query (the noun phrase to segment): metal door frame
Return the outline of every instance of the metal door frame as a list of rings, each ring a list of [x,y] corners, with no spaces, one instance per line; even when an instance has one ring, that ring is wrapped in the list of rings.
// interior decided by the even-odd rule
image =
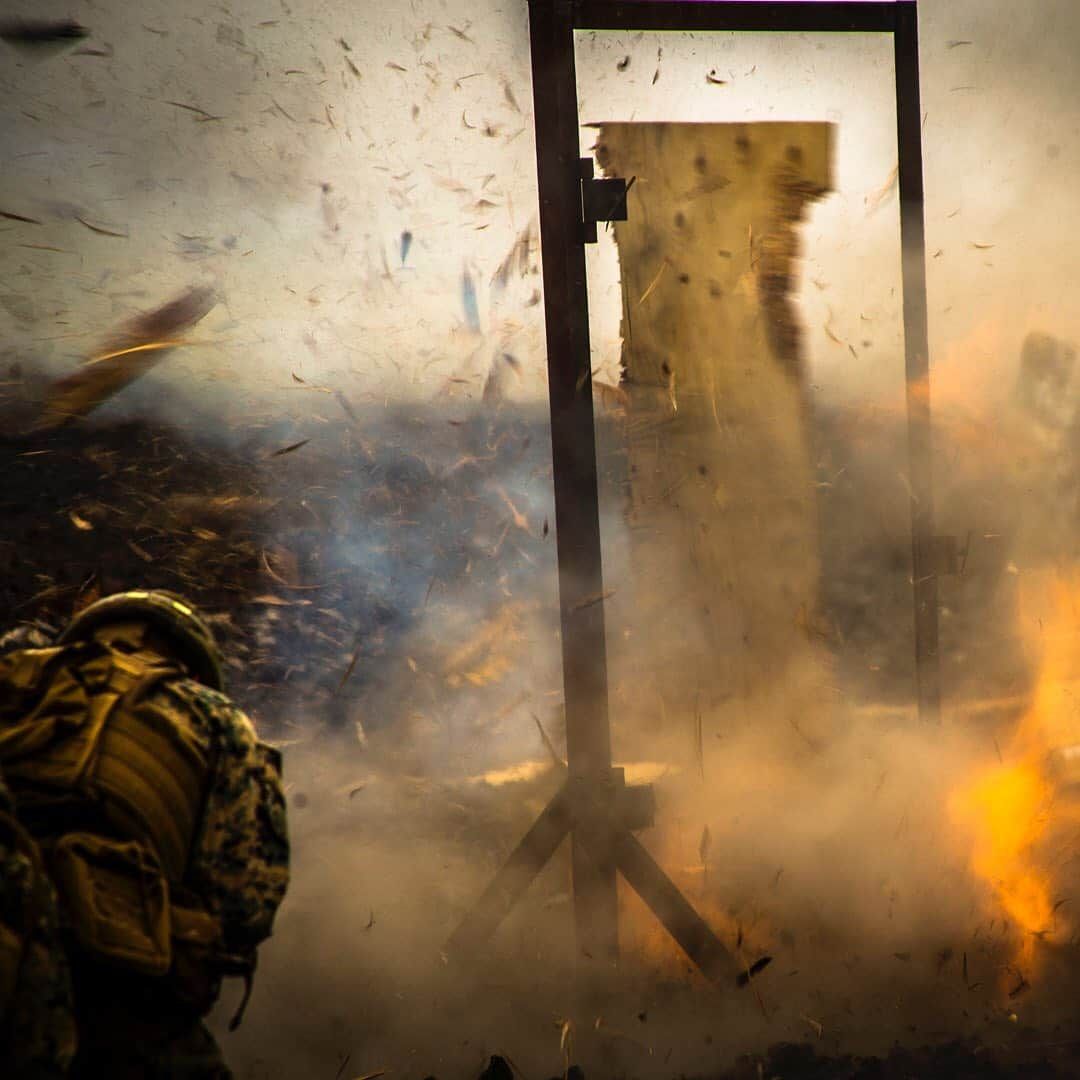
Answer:
[[[467,952],[493,931],[567,834],[571,836],[575,918],[579,950],[586,956],[613,961],[618,954],[616,874],[621,870],[700,968],[716,979],[733,967],[724,947],[629,832],[641,826],[642,814],[628,812],[621,770],[612,769],[597,472],[585,258],[586,229],[580,153],[574,38],[576,30],[891,32],[894,39],[901,232],[918,710],[921,719],[937,721],[939,709],[937,542],[934,538],[917,8],[914,0],[855,2],[748,2],[736,0],[529,0],[529,14],[547,350],[567,739],[567,783],[531,829],[448,944]],[[757,963],[738,975],[744,985],[758,968]]]

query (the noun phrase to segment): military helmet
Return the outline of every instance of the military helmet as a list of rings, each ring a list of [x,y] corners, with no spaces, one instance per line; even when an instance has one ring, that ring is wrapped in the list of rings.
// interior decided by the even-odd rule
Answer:
[[[224,675],[220,651],[210,627],[195,609],[174,593],[163,590],[132,590],[105,597],[90,604],[73,618],[57,639],[59,644],[88,639],[100,627],[121,622],[145,622],[166,636],[177,649],[177,656],[197,680],[219,691],[224,689]]]

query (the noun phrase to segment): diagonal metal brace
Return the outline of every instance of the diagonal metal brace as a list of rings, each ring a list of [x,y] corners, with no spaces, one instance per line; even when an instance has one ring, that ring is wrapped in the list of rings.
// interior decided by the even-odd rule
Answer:
[[[464,957],[476,951],[492,935],[556,851],[563,839],[572,831],[593,858],[614,864],[690,959],[708,979],[719,985],[733,980],[740,987],[747,981],[730,952],[623,822],[625,803],[620,799],[613,803],[614,813],[586,787],[572,780],[562,786],[446,944],[445,951],[448,956]],[[618,791],[621,770],[614,770]]]
[[[618,817],[609,812],[591,790],[578,791],[574,827],[575,836],[580,836],[591,856],[610,859],[688,957],[709,980],[719,984],[733,980],[737,986],[745,985],[733,956],[645,848]]]
[[[444,950],[447,956],[467,956],[490,938],[555,852],[570,831],[572,824],[567,788],[565,784],[556,794],[523,838],[473,907],[448,940]]]

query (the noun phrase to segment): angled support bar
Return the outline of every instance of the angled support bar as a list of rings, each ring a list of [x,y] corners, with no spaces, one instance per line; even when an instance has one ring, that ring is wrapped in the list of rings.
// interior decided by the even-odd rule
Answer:
[[[477,902],[445,944],[446,956],[466,956],[478,949],[496,930],[556,851],[569,832],[572,822],[565,784],[549,803],[509,857]]]

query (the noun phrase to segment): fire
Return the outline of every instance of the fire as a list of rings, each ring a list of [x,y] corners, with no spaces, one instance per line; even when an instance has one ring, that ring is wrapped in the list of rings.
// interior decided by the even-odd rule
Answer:
[[[950,807],[954,819],[968,828],[973,836],[972,867],[979,876],[991,883],[1004,910],[1019,927],[1029,934],[1042,934],[1051,926],[1052,910],[1049,881],[1032,860],[1031,851],[1046,831],[1050,787],[1039,765],[1032,760],[1017,765],[996,767],[980,775],[966,787],[953,795]]]
[[[1051,849],[1055,826],[1076,818],[1076,796],[1052,762],[1080,742],[1074,695],[1080,670],[1080,640],[1077,617],[1080,612],[1080,575],[1028,572],[1021,581],[1020,615],[1023,640],[1037,643],[1040,653],[1039,674],[1030,703],[1007,746],[999,748],[1000,762],[983,769],[952,794],[948,806],[953,821],[971,840],[970,868],[992,887],[1000,907],[1025,937],[1021,955],[1030,962],[1035,940],[1056,941],[1056,895],[1063,884],[1058,880]]]

